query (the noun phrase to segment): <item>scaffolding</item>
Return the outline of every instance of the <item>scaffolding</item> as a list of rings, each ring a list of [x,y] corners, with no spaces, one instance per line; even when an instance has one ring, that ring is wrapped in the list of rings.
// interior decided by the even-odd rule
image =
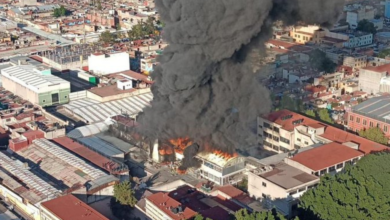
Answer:
[[[58,47],[56,48],[52,51],[46,51],[42,56],[46,58],[62,65],[65,64],[73,63],[77,62],[81,62],[88,59],[88,56],[92,53],[93,53],[98,49],[96,46],[92,46],[87,44],[81,44],[79,45],[70,45]]]
[[[11,174],[18,179],[25,183],[29,189],[35,192],[39,195],[44,195],[47,199],[56,197],[61,192],[40,178],[28,170],[24,165],[24,164],[17,160],[13,160],[3,153],[0,152],[0,165]]]
[[[62,148],[55,144],[45,139],[37,139],[33,141],[34,144],[39,147],[52,154],[58,158],[64,161],[70,165],[80,170],[93,178],[94,180],[104,176],[106,176],[106,174],[90,165],[83,160],[62,149]]]

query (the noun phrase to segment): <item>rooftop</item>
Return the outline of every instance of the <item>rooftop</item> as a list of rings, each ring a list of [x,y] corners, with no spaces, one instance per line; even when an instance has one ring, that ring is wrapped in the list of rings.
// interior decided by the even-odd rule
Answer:
[[[31,171],[43,176],[51,176],[53,184],[59,189],[64,190],[77,185],[83,186],[88,181],[99,179],[108,175],[79,158],[68,152],[57,145],[45,139],[37,139],[33,141],[34,144],[16,153],[30,163],[32,167]]]
[[[22,162],[18,160],[12,159],[7,155],[0,152],[0,177],[3,181],[3,184],[22,197],[27,199],[34,204],[38,203],[52,197],[57,195],[56,194],[60,192],[41,178],[29,170]]]
[[[135,95],[117,100],[110,101],[102,103],[88,98],[72,101],[68,104],[64,105],[66,109],[82,118],[90,123],[93,123],[105,121],[108,118],[120,114],[126,113],[130,115],[135,115],[142,111],[143,108],[150,104],[151,99],[152,100],[153,96],[151,92],[147,92],[139,95]]]
[[[287,190],[304,185],[305,184],[317,181],[319,181],[319,178],[315,176],[302,171],[283,162],[282,162],[278,164],[270,171],[262,174],[260,176],[277,185]]]
[[[175,214],[172,209],[181,206],[181,203],[172,198],[166,193],[159,192],[151,195],[146,198],[149,201],[159,208],[162,211],[173,219],[176,220],[188,219],[195,216],[197,213],[193,210],[187,207],[182,207],[182,212],[179,212]]]
[[[108,219],[91,207],[77,198],[71,194],[70,194],[42,203],[41,205],[50,212],[57,217],[62,220],[108,220]]]
[[[4,69],[1,70],[1,75],[10,79],[28,88],[37,93],[41,92],[44,90],[49,88],[50,86],[59,85],[63,86],[65,88],[70,88],[70,83],[56,76],[50,75],[43,75],[36,71],[36,67],[31,65],[22,65],[20,66],[15,66]]]
[[[116,161],[115,162],[86,147],[86,146],[82,145],[67,137],[61,137],[59,138],[53,139],[54,142],[60,145],[70,151],[89,161],[99,167],[108,172],[112,172],[118,169],[118,172],[122,171],[120,169],[122,165],[120,164]]]
[[[116,73],[114,73],[107,76],[111,78],[126,79],[133,79],[142,81],[148,83],[152,83],[152,82],[148,77],[148,76],[142,74],[129,70],[125,71]]]
[[[305,166],[314,171],[319,171],[324,169],[328,167],[334,166],[345,161],[351,160],[365,155],[363,153],[341,144],[333,142],[332,143],[326,144],[322,146],[297,154],[290,159],[299,163]]]
[[[359,114],[370,117],[374,119],[380,120],[387,123],[390,123],[390,95],[382,95],[384,96],[374,97],[369,99],[357,105],[352,108],[352,111]]]
[[[122,90],[117,88],[117,85],[110,85],[108,86],[98,87],[94,87],[88,90],[90,92],[101,97],[107,97],[122,94],[131,93],[136,91],[138,90],[133,88],[131,89]]]
[[[389,72],[390,74],[390,62],[389,64],[385,64],[380,66],[372,66],[363,68],[361,69],[368,70],[381,73],[385,72]]]

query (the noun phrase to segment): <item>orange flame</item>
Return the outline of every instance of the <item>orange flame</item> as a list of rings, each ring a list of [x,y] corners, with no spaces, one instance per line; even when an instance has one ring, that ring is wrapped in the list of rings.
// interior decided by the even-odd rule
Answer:
[[[218,156],[222,157],[227,160],[229,160],[230,159],[238,156],[237,153],[229,154],[231,153],[224,152],[220,150],[213,150],[213,153],[217,155]]]
[[[176,152],[182,154],[183,154],[184,150],[187,146],[191,145],[192,143],[189,138],[179,138],[177,139],[172,139],[168,141],[174,146],[175,153]]]
[[[163,146],[159,146],[159,154],[162,155],[169,155],[173,154],[173,151],[172,147],[165,145],[161,145]]]
[[[186,170],[185,169],[181,169],[179,168],[175,171],[179,174],[185,174],[186,172]]]

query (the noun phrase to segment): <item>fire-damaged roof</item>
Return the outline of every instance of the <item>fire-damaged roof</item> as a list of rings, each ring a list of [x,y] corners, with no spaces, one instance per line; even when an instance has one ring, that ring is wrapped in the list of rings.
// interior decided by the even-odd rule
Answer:
[[[201,153],[197,155],[198,158],[204,160],[211,162],[221,167],[225,167],[229,162],[232,162],[237,159],[240,158],[238,155],[233,156],[229,157],[225,157],[220,154],[213,153],[209,153],[209,152],[207,153]]]

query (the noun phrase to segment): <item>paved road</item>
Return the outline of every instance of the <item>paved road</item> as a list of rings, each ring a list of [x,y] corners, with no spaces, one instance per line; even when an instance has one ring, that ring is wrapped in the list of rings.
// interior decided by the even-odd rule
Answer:
[[[19,49],[0,52],[0,58],[7,58],[18,55],[19,54],[23,55],[25,54],[29,54],[32,52],[36,52],[48,50],[50,46],[48,45],[44,45],[40,46],[36,46],[32,47],[24,48]]]

